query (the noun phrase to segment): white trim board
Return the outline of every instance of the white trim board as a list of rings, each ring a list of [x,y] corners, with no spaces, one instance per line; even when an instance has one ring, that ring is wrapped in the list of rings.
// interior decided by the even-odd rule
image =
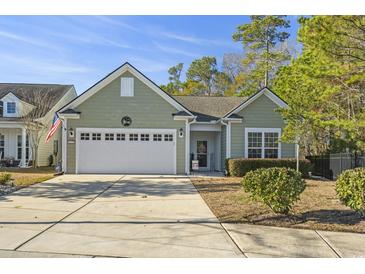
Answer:
[[[281,159],[281,140],[280,142],[281,136],[281,128],[251,128],[248,127],[244,128],[245,133],[244,134],[245,141],[244,148],[244,157],[247,158],[248,158],[248,132],[254,132],[269,133],[271,132],[278,133],[278,137],[279,141],[278,146],[278,159]],[[264,147],[265,149],[264,142],[264,134],[262,134],[262,137],[261,158],[265,159],[264,158]]]
[[[58,112],[61,112],[69,108],[74,109],[83,102],[109,84],[118,78],[127,71],[134,75],[137,78],[152,90],[154,91],[179,111],[184,111],[193,116],[195,116],[191,112],[180,104],[174,99],[167,94],[144,75],[127,62],[117,69],[83,93],[74,100],[60,109]]]
[[[222,119],[227,118],[229,115],[240,112],[241,110],[245,108],[257,99],[263,95],[267,96],[272,101],[281,108],[288,108],[288,105],[281,99],[275,94],[267,88],[263,88],[263,89],[252,96],[247,100],[237,107],[228,112],[226,115],[224,115]]]

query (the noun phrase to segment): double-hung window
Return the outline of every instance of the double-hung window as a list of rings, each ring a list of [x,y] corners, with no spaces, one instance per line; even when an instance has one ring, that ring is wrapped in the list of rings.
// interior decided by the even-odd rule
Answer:
[[[20,160],[22,159],[22,135],[17,135],[17,159]],[[26,160],[29,160],[29,151],[30,147],[29,146],[29,137],[27,134],[26,139]]]
[[[246,128],[246,149],[245,154],[247,158],[281,158],[280,145],[280,140],[281,128]]]
[[[3,159],[4,159],[5,145],[5,135],[1,134],[0,135],[0,158]]]
[[[16,112],[16,103],[14,102],[7,102],[7,113],[10,114],[15,114]]]

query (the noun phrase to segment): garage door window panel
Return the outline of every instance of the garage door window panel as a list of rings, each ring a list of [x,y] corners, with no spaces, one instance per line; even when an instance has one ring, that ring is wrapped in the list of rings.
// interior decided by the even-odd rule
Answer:
[[[116,137],[117,141],[125,141],[125,134],[121,134],[119,133],[115,135],[117,136]]]
[[[114,139],[114,133],[106,133],[105,136],[105,140],[108,141],[113,141]]]
[[[141,141],[149,141],[149,134],[141,134]]]
[[[80,135],[80,139],[83,140],[90,140],[90,134],[88,133],[81,133]]]
[[[164,141],[173,141],[173,135],[171,134],[165,134],[164,137]]]
[[[100,141],[101,139],[101,133],[93,133],[92,136],[92,140],[95,141]]]
[[[129,134],[129,141],[138,141],[138,134]]]
[[[162,134],[153,134],[153,141],[162,141]]]

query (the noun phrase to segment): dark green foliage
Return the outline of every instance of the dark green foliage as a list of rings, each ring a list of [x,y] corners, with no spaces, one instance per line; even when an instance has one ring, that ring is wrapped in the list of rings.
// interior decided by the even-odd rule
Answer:
[[[54,158],[53,155],[49,155],[48,160],[48,166],[52,167],[50,166],[52,166],[54,162]]]
[[[299,199],[299,195],[305,190],[305,181],[301,178],[301,173],[289,168],[279,168],[275,167],[273,168],[263,168],[248,172],[243,178],[242,182],[245,192],[250,193],[250,197],[255,201],[260,201],[272,209],[276,213],[287,214],[291,209],[294,203]]]
[[[339,198],[342,203],[354,210],[358,212],[362,215],[365,215],[365,168],[355,168],[357,169],[348,170],[344,171],[338,178],[336,182],[336,191]]]
[[[280,167],[284,167],[296,169],[296,159],[291,158],[281,159],[258,159],[236,158],[226,159],[226,170],[228,176],[241,177],[250,171],[255,170],[261,168]],[[308,160],[300,160],[299,169],[302,174],[303,178],[308,178],[310,172],[312,168],[312,163]]]

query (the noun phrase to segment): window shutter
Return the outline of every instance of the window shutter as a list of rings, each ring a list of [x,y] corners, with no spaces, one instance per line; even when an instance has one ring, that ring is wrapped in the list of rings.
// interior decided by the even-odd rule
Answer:
[[[121,96],[125,96],[130,97],[134,96],[134,78],[130,77],[121,77]]]

